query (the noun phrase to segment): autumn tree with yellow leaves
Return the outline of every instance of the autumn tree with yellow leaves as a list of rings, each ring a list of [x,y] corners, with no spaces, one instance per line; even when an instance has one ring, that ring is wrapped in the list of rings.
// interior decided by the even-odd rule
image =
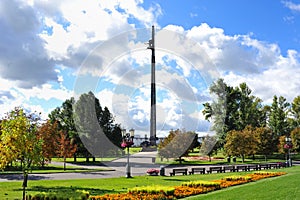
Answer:
[[[40,164],[42,159],[42,140],[39,139],[36,134],[37,130],[37,125],[39,117],[35,113],[28,115],[20,108],[16,108],[8,113],[6,117],[1,121],[0,146],[0,169],[4,169],[10,162],[16,161],[20,161],[23,174],[23,199],[25,199],[25,190],[27,186],[28,174],[32,167],[32,166]]]

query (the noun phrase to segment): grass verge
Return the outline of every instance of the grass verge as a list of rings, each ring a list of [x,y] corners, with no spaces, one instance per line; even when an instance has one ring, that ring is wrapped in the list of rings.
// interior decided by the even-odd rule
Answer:
[[[178,176],[171,177],[151,176],[141,176],[130,179],[123,178],[97,179],[81,180],[49,180],[29,181],[28,183],[27,194],[31,194],[33,195],[42,192],[50,193],[66,197],[75,198],[74,194],[79,191],[87,191],[92,195],[99,195],[113,193],[122,193],[126,192],[131,188],[143,186],[151,186],[156,185],[173,186],[180,185],[184,182],[190,181],[203,180],[209,181],[216,180],[233,175],[245,175],[245,172],[237,172],[235,173],[220,173],[200,175]],[[300,191],[298,190],[300,183],[300,165],[299,167],[295,167],[269,171],[283,171],[288,173],[288,175],[259,181],[247,184],[241,186],[237,186],[203,195],[199,195],[195,197],[186,199],[266,199],[297,199],[296,197],[300,196]],[[15,199],[20,199],[22,192],[21,188],[22,182],[18,181],[12,182],[0,182],[0,199],[6,200]]]
[[[34,168],[30,173],[37,174],[41,174],[60,173],[76,173],[89,172],[102,171],[106,171],[109,169],[107,168],[99,168],[91,169],[83,168],[79,167],[67,166],[66,170],[63,169],[63,166],[53,165],[49,164],[51,165],[44,166],[43,168]],[[4,171],[0,172],[0,176],[3,175],[22,174],[22,171],[18,168],[16,169],[12,169],[8,171]]]
[[[244,185],[236,186],[210,193],[199,195],[192,197],[184,198],[190,200],[216,200],[214,199],[230,200],[234,199],[237,200],[241,199],[246,200],[262,200],[260,199],[269,200],[296,199],[299,199],[300,193],[299,187],[300,183],[300,173],[299,171],[300,167],[294,167],[288,168],[280,171],[285,171],[289,174],[274,178],[260,180],[260,181],[249,183]]]

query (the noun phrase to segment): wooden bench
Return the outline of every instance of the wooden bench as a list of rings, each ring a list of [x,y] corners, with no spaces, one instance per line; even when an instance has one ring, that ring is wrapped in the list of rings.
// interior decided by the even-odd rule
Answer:
[[[270,169],[269,164],[259,164],[259,168],[260,170],[263,169],[269,169],[269,167]]]
[[[273,169],[271,168],[275,169],[280,168],[280,165],[276,163],[270,163],[269,166],[270,169]]]
[[[235,166],[223,166],[223,170],[224,174],[226,171],[235,172]]]
[[[204,174],[205,174],[205,168],[191,168],[191,172],[190,170],[189,173],[190,175],[199,172],[197,173]]]
[[[259,166],[257,165],[249,165],[247,166],[248,170],[248,171],[253,170],[258,170],[259,168]]]
[[[248,169],[247,165],[237,165],[236,167],[236,171],[239,172],[239,170],[245,171],[249,170]]]
[[[216,171],[218,173],[222,173],[223,169],[222,171],[222,167],[210,167],[208,171],[207,169],[207,173],[213,173],[211,172]]]
[[[173,169],[171,173],[170,171],[170,176],[174,176],[179,173],[181,173],[183,175],[187,175],[187,170],[189,169],[185,168],[181,168],[179,169],[178,167],[177,169]]]
[[[287,167],[286,163],[284,162],[280,162],[279,164],[278,162],[278,166],[279,168],[283,167]]]

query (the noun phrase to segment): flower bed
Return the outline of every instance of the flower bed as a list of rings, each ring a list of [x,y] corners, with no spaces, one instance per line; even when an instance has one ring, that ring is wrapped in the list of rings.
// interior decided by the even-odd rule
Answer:
[[[194,195],[198,195],[228,187],[242,184],[270,177],[280,176],[286,174],[282,172],[255,172],[255,173],[242,176],[233,176],[225,177],[221,180],[209,181],[201,181],[203,180],[195,181],[185,182],[180,186],[171,187],[161,186],[153,186],[137,187],[129,189],[128,193],[120,194],[109,194],[101,196],[91,196],[90,199],[93,200],[115,200],[119,199],[134,200],[161,200],[178,199]]]
[[[152,175],[157,176],[159,172],[159,170],[157,169],[149,169],[145,172],[149,175],[151,175],[154,176]]]

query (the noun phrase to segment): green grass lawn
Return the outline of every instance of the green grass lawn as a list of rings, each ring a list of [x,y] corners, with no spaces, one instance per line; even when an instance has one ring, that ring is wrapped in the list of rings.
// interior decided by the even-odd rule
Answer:
[[[288,172],[288,174],[280,177],[266,179],[255,182],[249,183],[244,185],[236,186],[214,192],[196,196],[187,198],[185,199],[192,200],[203,200],[201,199],[210,200],[220,199],[225,200],[237,200],[241,199],[246,200],[262,200],[260,199],[269,200],[278,200],[289,199],[294,200],[299,199],[300,195],[300,167],[294,167],[292,168],[288,168],[282,171]]]
[[[63,166],[61,166],[49,164],[43,167],[34,167],[32,171],[30,173],[38,174],[53,173],[67,173],[65,172],[71,173],[75,172],[77,173],[88,172],[103,171],[107,171],[108,169],[103,167],[103,168],[92,169],[88,169],[80,167],[66,166],[66,170],[63,169]],[[17,174],[22,174],[22,172],[20,168],[14,167],[8,170],[4,171],[0,171],[0,175]]]
[[[99,195],[109,193],[120,193],[127,192],[128,188],[132,188],[137,186],[154,185],[174,186],[179,185],[183,182],[194,180],[218,180],[225,176],[229,176],[233,174],[245,174],[245,172],[241,172],[237,173],[220,173],[200,175],[178,176],[171,177],[149,176],[141,176],[130,179],[122,178],[84,180],[46,180],[32,181],[31,179],[28,183],[27,194],[35,194],[43,192],[55,194],[66,197],[77,197],[81,191],[89,191],[91,195]],[[289,174],[279,177],[271,178],[239,186],[235,186],[230,188],[206,194],[186,199],[266,199],[297,199],[300,195],[300,166],[290,168],[280,169],[277,171],[284,171]],[[11,182],[0,182],[0,200],[20,199],[22,194],[21,186],[23,182],[17,181]]]

